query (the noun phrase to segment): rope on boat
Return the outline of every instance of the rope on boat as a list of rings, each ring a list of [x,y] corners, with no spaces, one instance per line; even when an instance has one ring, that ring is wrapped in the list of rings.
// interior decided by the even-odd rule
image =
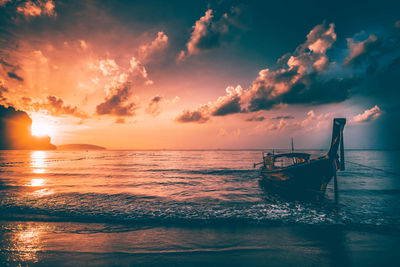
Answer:
[[[396,176],[400,176],[400,173],[388,171],[384,169],[380,168],[373,167],[366,165],[350,161],[348,161],[346,160],[347,163],[349,163],[360,166],[371,169],[384,172],[385,173],[390,174]]]

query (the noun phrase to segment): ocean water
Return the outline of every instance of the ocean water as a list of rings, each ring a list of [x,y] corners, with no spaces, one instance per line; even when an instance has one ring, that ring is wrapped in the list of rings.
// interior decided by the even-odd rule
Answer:
[[[347,265],[373,265],[384,262],[395,266],[396,252],[400,247],[400,151],[346,151],[346,171],[338,172],[339,190],[339,203],[334,200],[333,183],[329,184],[324,199],[320,201],[305,201],[289,200],[268,192],[261,184],[258,170],[253,168],[253,163],[261,161],[261,151],[217,151],[0,151],[0,265],[113,265],[117,266],[138,265],[186,265],[190,264],[283,266],[298,265],[342,266]],[[323,151],[306,151],[315,156],[323,155]]]

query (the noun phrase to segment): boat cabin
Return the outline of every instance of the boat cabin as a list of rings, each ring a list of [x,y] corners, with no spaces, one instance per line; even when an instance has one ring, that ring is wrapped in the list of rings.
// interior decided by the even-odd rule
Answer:
[[[263,155],[264,163],[263,161],[266,170],[272,170],[274,169],[287,167],[289,166],[298,164],[303,163],[309,160],[310,156],[310,154],[304,153],[284,153],[280,154],[266,153],[264,151]]]

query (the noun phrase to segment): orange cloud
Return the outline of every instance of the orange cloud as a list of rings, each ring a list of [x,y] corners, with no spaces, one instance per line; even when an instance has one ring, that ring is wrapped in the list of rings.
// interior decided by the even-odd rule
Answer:
[[[235,88],[227,87],[225,95],[220,97],[213,103],[208,105],[208,112],[213,116],[221,116],[238,113],[247,112],[255,112],[261,110],[268,110],[282,104],[291,103],[327,103],[343,101],[347,96],[347,86],[343,86],[339,87],[337,83],[345,83],[345,81],[333,79],[331,80],[327,79],[319,80],[317,75],[322,75],[328,66],[329,62],[326,52],[336,40],[336,34],[334,30],[334,25],[332,22],[327,28],[325,24],[315,26],[308,34],[306,42],[298,46],[294,53],[285,55],[279,60],[274,68],[261,70],[249,89],[244,90],[239,86]],[[204,24],[212,18],[210,9],[200,21]],[[337,87],[342,88],[343,92],[337,92]],[[335,90],[330,90],[328,86],[335,88]],[[190,114],[186,110],[185,114]],[[320,92],[324,89],[324,93]]]
[[[130,61],[130,65],[129,72],[133,73],[134,74],[139,74],[145,79],[145,83],[146,85],[150,85],[153,84],[153,81],[149,79],[147,71],[143,64],[137,59],[134,57],[132,57]]]
[[[69,115],[83,119],[88,118],[88,115],[86,114],[82,111],[77,108],[79,107],[69,105],[65,105],[63,100],[60,98],[52,95],[48,95],[45,102],[39,102],[30,104],[31,100],[30,98],[23,98],[24,103],[30,105],[28,106],[33,106],[36,111],[43,110],[44,110],[52,115]]]
[[[116,63],[114,59],[104,59],[99,61],[99,68],[103,74],[103,75],[108,76],[115,74],[119,70],[119,66]]]
[[[50,0],[46,0],[48,1],[37,1],[39,2],[28,1],[17,7],[17,12],[27,17],[46,16],[55,16],[57,15],[54,9],[55,9],[55,5],[54,1]]]
[[[120,85],[112,90],[111,94],[106,97],[104,101],[96,107],[96,113],[99,115],[105,115],[126,116],[134,116],[135,114],[136,105],[133,102],[129,103],[128,102],[132,94],[131,84],[127,82],[127,83]]]
[[[138,49],[138,58],[143,62],[147,62],[153,59],[153,57],[163,51],[168,45],[168,36],[163,32],[158,32],[157,37],[149,44],[141,45]]]
[[[372,121],[376,119],[380,116],[382,115],[382,111],[376,104],[373,108],[366,110],[361,114],[359,114],[353,117],[352,122],[357,123],[363,123]]]
[[[158,116],[161,112],[161,108],[160,104],[164,101],[164,98],[160,96],[156,95],[158,96],[153,97],[150,101],[146,109],[146,112],[154,117]]]
[[[207,105],[203,105],[193,111],[188,110],[184,110],[183,113],[176,118],[175,119],[176,122],[183,123],[195,122],[196,123],[204,123],[208,121],[210,119],[209,114],[209,108]]]

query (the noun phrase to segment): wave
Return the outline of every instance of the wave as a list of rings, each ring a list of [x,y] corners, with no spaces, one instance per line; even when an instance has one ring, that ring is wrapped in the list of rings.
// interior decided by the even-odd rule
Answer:
[[[311,225],[336,225],[347,227],[373,229],[395,229],[400,230],[399,223],[400,215],[386,216],[374,216],[374,211],[362,210],[356,211],[328,203],[324,205],[319,204],[291,202],[258,202],[224,201],[209,199],[197,200],[193,202],[184,202],[174,201],[168,198],[155,197],[142,195],[120,194],[109,195],[94,193],[81,194],[72,193],[49,196],[44,199],[39,198],[6,200],[0,200],[0,219],[11,220],[68,221],[98,223],[115,223],[131,225],[186,225],[190,226],[213,225],[223,225],[227,226],[240,224],[265,226],[272,225],[290,225],[294,224]]]
[[[144,171],[151,172],[162,172],[169,173],[167,172],[180,173],[192,174],[207,175],[225,175],[246,174],[258,174],[258,170],[250,169],[205,169],[201,170],[175,169],[148,169]]]

